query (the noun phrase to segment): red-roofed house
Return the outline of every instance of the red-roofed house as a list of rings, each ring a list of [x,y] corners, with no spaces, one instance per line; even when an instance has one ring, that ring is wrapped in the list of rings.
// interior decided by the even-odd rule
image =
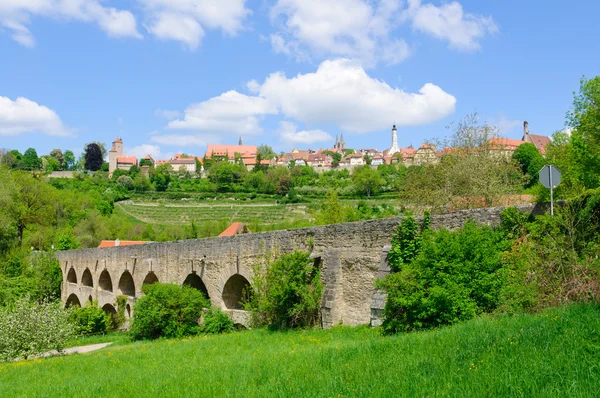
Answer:
[[[109,173],[113,173],[116,169],[127,170],[127,171],[133,166],[138,166],[138,159],[134,156],[127,156],[123,155],[123,142],[121,138],[117,138],[113,141],[111,149],[109,152]]]
[[[102,248],[115,247],[124,246],[139,245],[148,243],[150,242],[140,241],[121,241],[118,239],[116,240],[102,240],[98,248]]]
[[[240,156],[248,153],[255,157],[257,156],[258,150],[257,146],[247,145],[237,145],[215,144],[209,144],[206,154],[206,158],[221,157],[226,157],[228,160],[233,161],[237,152]]]
[[[529,133],[528,123],[526,120],[524,123],[524,134],[522,140],[529,143],[534,144],[540,153],[540,154],[545,155],[547,146],[552,142],[548,136],[536,135]]]
[[[245,225],[240,222],[236,222],[232,224],[225,230],[218,236],[220,237],[233,236],[244,233]]]

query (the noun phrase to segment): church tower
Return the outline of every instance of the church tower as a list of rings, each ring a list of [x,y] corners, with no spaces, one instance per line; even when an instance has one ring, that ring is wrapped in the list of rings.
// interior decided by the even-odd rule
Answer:
[[[397,132],[396,125],[393,125],[392,132],[392,144],[391,148],[388,151],[388,156],[392,155],[396,153],[400,152],[400,148],[398,146]]]
[[[111,150],[109,152],[109,172],[111,173],[115,170],[117,169],[118,163],[117,158],[123,154],[123,143],[121,138],[117,138],[113,141]]]

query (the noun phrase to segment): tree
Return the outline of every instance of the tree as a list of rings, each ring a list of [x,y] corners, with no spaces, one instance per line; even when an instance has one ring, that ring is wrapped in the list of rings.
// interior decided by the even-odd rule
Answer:
[[[344,156],[346,156],[350,154],[354,154],[356,153],[354,149],[347,149],[344,154]]]
[[[526,143],[519,146],[512,155],[512,159],[516,161],[520,166],[523,173],[524,174],[529,176],[529,180],[527,183],[528,188],[538,182],[539,174],[540,169],[543,167],[545,162],[542,156],[534,145],[530,143]]]
[[[272,148],[273,147],[263,144],[261,144],[258,148],[257,156],[259,154],[260,154],[262,159],[265,159],[270,160],[276,157],[277,155]]]
[[[36,150],[33,148],[28,148],[25,152],[23,156],[23,163],[25,167],[26,168],[30,170],[35,170],[39,169],[41,165],[41,161],[38,156]]]
[[[49,156],[53,158],[58,162],[59,166],[59,170],[63,170],[65,167],[65,158],[63,154],[61,149],[54,149],[50,152]]]
[[[579,133],[583,139],[590,142],[596,149],[600,144],[600,75],[592,79],[582,78],[580,82],[580,89],[579,94],[574,93],[573,107],[567,114],[567,124]]]
[[[65,170],[73,170],[76,161],[74,153],[70,150],[66,150],[64,153],[64,164]]]
[[[24,173],[15,173],[13,178],[9,178],[3,177],[4,182],[3,186],[4,194],[0,198],[1,207],[16,227],[19,245],[21,245],[24,231],[29,229],[33,225],[48,225],[53,221],[54,201],[54,191],[45,183],[34,179],[31,175]]]
[[[15,156],[12,152],[8,152],[3,155],[1,159],[1,163],[9,168],[14,168],[17,162],[17,160]]]
[[[136,192],[143,192],[147,191],[151,188],[149,179],[142,173],[138,173],[135,178],[134,181],[134,188]]]
[[[58,160],[56,158],[48,156],[46,156],[42,158],[42,162],[43,168],[45,172],[50,172],[62,170]]]
[[[162,164],[152,170],[151,176],[151,180],[154,184],[157,191],[166,191],[169,185],[171,179],[170,175],[172,170],[171,164]]]
[[[85,162],[84,166],[86,170],[95,171],[100,170],[102,166],[103,162],[103,157],[101,148],[95,143],[91,143],[87,145],[84,158],[85,158]]]
[[[370,197],[372,193],[376,192],[380,189],[384,182],[383,180],[377,171],[373,169],[368,165],[360,166],[355,168],[353,172],[352,179],[357,191]]]
[[[323,289],[320,277],[320,270],[317,263],[310,258],[310,253],[296,251],[282,256],[276,261],[271,264],[268,257],[266,267],[256,266],[253,281],[250,301],[244,307],[252,312],[252,323],[258,326],[269,326],[275,329],[283,329],[314,326],[319,323],[320,305]]]
[[[84,154],[89,144],[96,144],[100,149],[102,156],[102,158],[103,160],[107,158],[108,151],[107,150],[104,143],[96,141],[92,141],[84,146]]]

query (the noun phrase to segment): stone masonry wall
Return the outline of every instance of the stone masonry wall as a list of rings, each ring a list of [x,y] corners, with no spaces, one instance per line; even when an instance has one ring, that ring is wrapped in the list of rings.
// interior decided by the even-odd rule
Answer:
[[[248,281],[252,281],[253,265],[262,260],[268,251],[282,254],[298,250],[312,252],[312,257],[321,265],[324,290],[322,305],[322,327],[328,327],[341,323],[352,325],[369,324],[382,306],[383,298],[374,288],[374,281],[386,272],[386,249],[401,218],[390,218],[367,221],[224,237],[120,247],[56,252],[63,272],[62,299],[65,302],[76,297],[82,305],[91,298],[98,301],[100,306],[113,304],[117,295],[124,293],[128,295],[129,315],[137,297],[142,295],[141,286],[153,276],[159,281],[182,284],[190,274],[194,273],[200,277],[205,286],[212,304],[230,310],[223,299],[224,287],[233,275],[241,275]],[[481,223],[496,225],[500,220],[500,213],[503,208],[489,208],[460,211],[431,216],[432,228],[454,229],[462,226],[469,218]],[[100,275],[105,269],[108,273],[113,287],[111,291],[99,287]],[[92,286],[83,286],[82,275],[87,268],[92,274]],[[536,212],[534,205],[519,205],[523,212]],[[68,282],[67,276],[72,267],[75,271],[76,283]],[[133,281],[133,292],[128,292],[129,275]]]

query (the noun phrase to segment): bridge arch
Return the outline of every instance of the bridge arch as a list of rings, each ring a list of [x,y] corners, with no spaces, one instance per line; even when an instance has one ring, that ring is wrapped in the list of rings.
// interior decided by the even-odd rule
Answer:
[[[70,295],[69,295],[65,303],[65,307],[67,308],[75,306],[80,307],[81,307],[81,303],[77,295],[73,293]]]
[[[112,304],[108,303],[102,307],[102,310],[106,313],[110,315],[111,321],[111,327],[114,328],[116,323],[116,320],[117,312],[115,308]]]
[[[90,271],[89,268],[86,268],[83,273],[81,279],[83,287],[84,286],[93,287],[93,279]]]
[[[119,282],[118,287],[121,294],[126,295],[131,297],[135,297],[135,285],[132,276],[130,272],[126,270],[121,276]]]
[[[251,286],[249,281],[243,276],[239,274],[235,274],[228,279],[223,288],[222,298],[225,305],[227,309],[243,309],[243,300],[248,292]]]
[[[183,283],[184,286],[188,286],[196,289],[202,292],[206,298],[210,300],[210,295],[209,297],[208,291],[204,283],[200,277],[195,272],[191,272],[186,278]]]
[[[159,281],[156,275],[153,271],[150,271],[145,278],[142,285],[148,285],[156,283],[160,282]]]
[[[106,269],[100,274],[99,281],[99,287],[103,290],[110,292],[113,292],[113,287],[112,280],[108,271]]]
[[[71,283],[77,284],[77,279],[76,272],[73,267],[71,267],[68,272],[67,276],[67,280],[70,284]]]

